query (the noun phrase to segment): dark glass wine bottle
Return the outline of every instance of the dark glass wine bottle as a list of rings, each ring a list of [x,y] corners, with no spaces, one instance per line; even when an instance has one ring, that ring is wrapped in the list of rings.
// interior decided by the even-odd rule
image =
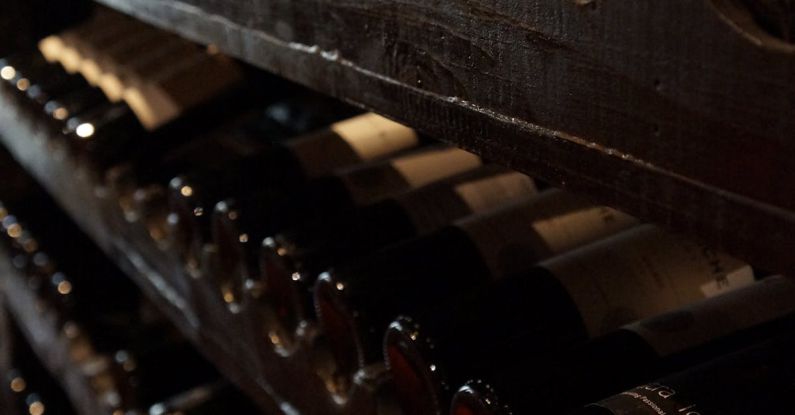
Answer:
[[[175,177],[169,184],[169,205],[176,219],[172,223],[171,235],[173,246],[189,269],[197,269],[202,245],[210,239],[210,216],[216,203],[226,198],[239,196],[243,193],[265,188],[273,191],[300,188],[311,180],[328,174],[336,169],[383,157],[399,151],[418,146],[421,142],[419,136],[409,128],[372,113],[368,113],[335,123],[324,129],[282,142],[277,142],[265,152],[237,161],[233,165],[218,169],[205,170]]]
[[[145,26],[136,36],[131,36],[120,40],[101,54],[93,58],[90,63],[84,63],[84,71],[97,74],[86,78],[95,78],[98,87],[107,92],[115,99],[121,99],[123,92],[121,87],[124,83],[117,74],[139,61],[145,59],[160,48],[167,48],[181,40],[177,36],[169,32]]]
[[[657,316],[635,322],[599,337],[577,348],[544,354],[530,341],[516,346],[515,353],[502,357],[500,364],[482,367],[478,381],[470,382],[458,392],[453,400],[453,413],[462,412],[456,407],[469,408],[474,414],[487,413],[501,414],[516,413],[566,413],[590,402],[670,373],[686,369],[715,357],[751,346],[757,342],[792,330],[795,325],[795,281],[783,276],[773,276],[745,287]]]
[[[167,37],[166,40],[148,49],[135,58],[122,59],[108,68],[108,72],[102,74],[98,82],[100,87],[112,101],[119,101],[124,99],[126,90],[134,85],[139,85],[152,77],[153,74],[167,73],[171,65],[182,62],[195,63],[196,56],[203,51],[196,45],[178,37]]]
[[[269,90],[275,90],[273,97],[258,103],[259,109],[252,109],[215,127],[184,144],[176,146],[164,152],[159,149],[139,153],[122,164],[108,171],[105,182],[119,200],[126,216],[147,218],[149,211],[159,211],[165,204],[165,187],[170,179],[179,174],[199,169],[219,169],[238,160],[264,153],[276,142],[311,131],[353,114],[354,110],[333,100],[303,91],[292,94],[293,86],[277,84]],[[294,95],[285,99],[281,97],[286,93]]]
[[[495,360],[523,355],[541,356],[557,348],[570,347],[635,320],[652,316],[754,282],[753,270],[747,264],[670,234],[650,225],[644,225],[540,263],[533,271],[500,281],[490,287],[471,293],[471,297],[399,319],[388,328],[384,337],[385,358],[393,374],[400,402],[409,413],[440,414],[445,412],[451,396],[450,385],[460,385],[481,368],[493,366]],[[425,386],[422,394],[416,393],[418,379]]]
[[[268,307],[273,308],[278,321],[258,323],[268,339],[286,343],[280,337],[290,337],[300,322],[311,315],[311,288],[318,274],[334,264],[340,264],[363,256],[397,242],[426,234],[470,214],[483,212],[532,195],[537,192],[535,182],[525,175],[497,165],[490,164],[429,185],[398,194],[356,210],[352,209],[342,212],[332,219],[310,221],[264,240],[257,259],[256,243],[244,244],[236,242],[242,234],[223,230],[228,228],[214,226],[214,241],[220,252],[226,249],[227,269],[218,271],[244,280],[257,274],[250,268],[260,266],[260,275],[258,279],[266,290],[261,293]],[[237,221],[226,217],[226,221]]]
[[[480,157],[460,149],[440,145],[427,147],[388,159],[364,164],[340,170],[308,184],[306,188],[300,190],[268,188],[264,191],[236,199],[229,199],[216,205],[211,228],[219,255],[218,267],[211,272],[220,285],[222,296],[227,302],[236,303],[241,299],[244,281],[258,275],[257,257],[259,244],[268,235],[304,222],[321,222],[332,221],[340,214],[352,214],[357,208],[380,201],[387,197],[430,184],[482,166]]]
[[[59,62],[68,73],[78,73],[82,60],[82,52],[85,46],[84,39],[99,35],[106,32],[113,32],[115,27],[129,25],[134,20],[125,15],[107,8],[100,7],[95,9],[88,19],[59,33],[50,35],[39,42],[39,49],[50,62]]]
[[[274,77],[254,74],[246,77],[244,81],[219,85],[206,89],[198,84],[186,89],[188,94],[198,94],[195,102],[188,107],[179,106],[179,112],[165,124],[159,124],[154,132],[140,117],[140,110],[134,110],[124,103],[117,103],[95,109],[68,120],[65,132],[72,137],[71,143],[85,163],[99,175],[105,175],[107,170],[115,165],[131,160],[142,160],[159,157],[226,121],[247,112],[256,105],[278,99],[290,89],[288,85]],[[262,97],[265,90],[271,98]]]
[[[700,365],[634,388],[595,403],[575,413],[579,415],[645,415],[672,414],[695,415],[710,414],[733,415],[762,414],[789,414],[792,410],[791,397],[795,389],[795,361],[792,351],[795,346],[795,337],[788,333],[747,349],[719,357]]]
[[[106,24],[77,36],[71,36],[66,40],[71,41],[69,46],[75,49],[80,60],[75,71],[80,74],[92,85],[97,86],[101,78],[103,72],[98,63],[102,58],[108,54],[120,43],[128,42],[132,39],[145,39],[147,33],[157,31],[137,19],[123,19],[111,25]]]
[[[425,236],[402,243],[372,254],[361,260],[335,269],[322,275],[315,286],[314,299],[318,320],[325,333],[337,366],[337,381],[346,382],[361,365],[381,360],[381,342],[383,331],[398,314],[419,310],[491,280],[529,270],[538,261],[636,225],[634,218],[609,208],[596,205],[565,192],[554,190],[543,192],[529,200],[506,206],[495,211],[469,217]]]
[[[221,414],[252,415],[261,413],[250,400],[227,381],[216,381],[216,382],[199,386],[169,398],[164,401],[151,406],[148,411],[148,415],[217,415]]]

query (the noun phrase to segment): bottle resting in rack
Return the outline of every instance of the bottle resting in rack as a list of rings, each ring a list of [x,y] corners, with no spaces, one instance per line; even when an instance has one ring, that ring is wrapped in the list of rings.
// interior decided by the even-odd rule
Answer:
[[[537,191],[535,182],[525,175],[497,165],[490,164],[410,191],[400,193],[363,207],[342,212],[334,219],[309,221],[274,236],[265,238],[261,246],[258,259],[250,241],[248,246],[235,241],[241,234],[224,230],[229,228],[216,226],[214,241],[220,252],[226,247],[238,247],[225,254],[246,265],[235,268],[230,265],[225,272],[245,279],[256,275],[250,268],[258,262],[261,270],[259,278],[264,288],[262,294],[273,311],[276,321],[261,324],[256,330],[262,330],[267,339],[280,341],[298,328],[299,323],[312,315],[311,302],[311,289],[318,275],[330,266],[349,262],[392,244],[428,233],[467,215],[486,211],[534,195]],[[237,219],[224,218],[230,222]]]
[[[319,322],[324,331],[335,362],[335,378],[340,381],[343,390],[347,389],[346,383],[360,366],[380,360],[382,335],[391,320],[399,314],[422,309],[492,280],[530,269],[539,260],[593,241],[635,225],[636,219],[612,209],[595,205],[565,192],[550,190],[524,201],[464,219],[430,234],[392,246],[353,263],[338,267],[322,275],[315,286],[314,301]]]
[[[303,93],[286,99],[278,99],[267,107],[249,111],[245,114],[216,127],[209,133],[196,138],[163,154],[156,152],[145,153],[109,171],[106,178],[109,187],[117,197],[126,219],[133,222],[140,220],[145,226],[152,238],[166,246],[168,208],[166,186],[169,180],[178,174],[202,169],[217,170],[241,160],[265,153],[277,142],[314,130],[353,113],[353,109],[346,106],[334,105],[334,111],[327,108],[333,104],[332,100],[307,93]]]
[[[734,415],[761,414],[791,414],[791,397],[795,389],[795,360],[792,353],[795,340],[790,333],[747,349],[717,358],[711,361],[695,367],[634,388],[602,400],[576,412],[577,415],[637,415],[678,414],[692,415],[711,414]]]
[[[638,319],[652,316],[712,296],[753,283],[754,275],[750,266],[729,256],[709,250],[650,225],[643,225],[541,262],[531,271],[500,280],[489,287],[474,291],[450,304],[402,314],[407,315],[391,325],[384,336],[385,358],[394,378],[399,401],[409,413],[426,414],[442,413],[451,396],[450,385],[460,385],[473,374],[494,366],[502,359],[509,360],[523,355],[542,356],[560,348],[568,348]],[[421,393],[417,393],[417,382],[421,382]]]
[[[580,347],[539,355],[531,344],[520,344],[514,349],[517,353],[504,357],[500,365],[492,365],[459,391],[453,401],[452,413],[462,413],[467,408],[472,414],[545,413],[566,413],[588,403],[673,372],[684,370],[718,356],[748,347],[758,342],[792,330],[795,323],[795,281],[783,276],[771,276],[745,287],[656,316],[634,322],[599,337]]]
[[[216,203],[226,198],[262,189],[283,194],[301,187],[311,180],[328,174],[335,169],[383,157],[393,153],[420,145],[422,140],[413,130],[375,114],[369,113],[335,123],[329,127],[282,142],[275,142],[268,150],[237,161],[231,166],[177,176],[169,184],[170,227],[169,235],[173,249],[181,256],[188,269],[198,269],[202,244],[209,240],[210,227],[209,218]]]
[[[217,204],[210,230],[215,233],[219,255],[219,266],[210,273],[217,279],[226,302],[235,303],[241,299],[244,282],[257,275],[257,248],[267,235],[308,222],[330,222],[342,214],[350,214],[360,207],[377,202],[390,196],[421,187],[482,166],[480,157],[460,149],[439,145],[425,147],[384,160],[367,163],[334,172],[325,177],[313,180],[300,190],[282,192],[271,188],[251,195]]]

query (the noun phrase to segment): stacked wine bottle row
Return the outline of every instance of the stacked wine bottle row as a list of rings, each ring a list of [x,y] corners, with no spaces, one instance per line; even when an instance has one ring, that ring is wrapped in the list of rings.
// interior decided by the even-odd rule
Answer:
[[[211,414],[229,411],[244,414],[258,414],[258,410],[215,371],[140,294],[139,290],[63,215],[49,198],[29,185],[24,192],[0,194],[0,223],[2,227],[2,250],[16,271],[14,278],[22,278],[28,288],[35,293],[36,303],[31,305],[42,315],[54,315],[56,328],[69,343],[70,363],[88,377],[96,395],[115,414]],[[69,413],[68,401],[52,379],[45,377],[39,389],[32,389],[32,378],[42,378],[45,369],[35,363],[35,355],[19,334],[13,337],[19,344],[12,350],[27,353],[15,363],[19,370],[12,372],[8,380],[15,401],[24,404],[30,414],[59,413]]]
[[[151,123],[137,106],[149,85],[178,97],[186,91],[162,80],[200,71],[189,66],[177,76],[171,66],[180,58],[167,51],[156,54],[157,36],[128,36],[141,25],[104,11],[82,25],[41,43],[46,60],[36,50],[16,55],[0,65],[8,89],[17,89],[19,100],[53,129],[53,139],[67,142],[73,158],[96,178],[122,227],[139,230],[179,272],[171,274],[169,283],[190,301],[200,320],[239,326],[259,360],[288,359],[305,343],[313,344],[309,365],[326,387],[328,400],[339,406],[348,402],[363,374],[387,371],[394,399],[406,414],[566,413],[635,385],[681,370],[780,334],[795,306],[789,279],[769,276],[746,263],[605,206],[600,206],[464,151],[443,145],[408,127],[368,112],[364,114],[262,74],[248,73],[219,55],[194,48],[187,54],[225,62],[207,71],[236,73],[191,95],[190,104],[167,112],[148,99],[148,112],[170,114],[163,122]],[[668,387],[649,387],[600,402],[586,410],[635,415],[660,406],[648,394],[672,395],[672,387],[699,387],[675,376]],[[19,235],[14,253],[26,252]],[[779,348],[787,339],[762,348]]]

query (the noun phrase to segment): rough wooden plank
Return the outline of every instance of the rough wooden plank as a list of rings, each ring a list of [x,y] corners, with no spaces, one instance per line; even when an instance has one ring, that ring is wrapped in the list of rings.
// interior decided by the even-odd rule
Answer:
[[[774,270],[794,271],[795,263],[788,254],[795,246],[795,165],[790,159],[795,153],[795,116],[795,47],[760,28],[738,0],[634,0],[630,2],[615,0],[457,0],[453,1],[385,0],[191,0],[169,1],[135,0],[98,0],[103,3],[198,41],[217,44],[222,50],[311,87],[387,115],[529,173],[677,229],[695,232],[709,243]]]

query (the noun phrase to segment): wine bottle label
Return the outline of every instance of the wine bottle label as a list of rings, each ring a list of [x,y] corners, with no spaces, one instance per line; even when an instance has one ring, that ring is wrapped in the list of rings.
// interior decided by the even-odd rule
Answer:
[[[62,38],[56,35],[50,35],[39,41],[38,48],[39,50],[48,62],[53,63],[57,62],[62,54],[65,46]]]
[[[749,285],[754,281],[750,267],[743,262],[668,233],[652,225],[644,225],[629,230],[613,237],[545,261],[540,264],[558,278],[567,290],[580,311],[590,335],[595,336],[637,320],[660,314],[711,296]]]
[[[499,277],[525,271],[538,261],[605,237],[636,225],[638,219],[607,207],[594,205],[586,200],[560,190],[550,190],[504,208],[471,216],[456,223],[458,227],[465,231],[477,247],[493,276]]]
[[[417,145],[420,140],[413,129],[385,118],[373,113],[369,113],[332,124],[329,128],[345,141],[358,156],[361,161],[370,161]]]
[[[445,148],[440,150],[426,151],[401,157],[392,161],[391,165],[412,188],[417,188],[447,177],[477,168],[483,164],[480,157],[471,153],[455,148]]]
[[[795,346],[795,338],[785,330],[783,334],[748,348],[716,358],[685,371],[673,374],[649,384],[643,385],[601,401],[591,406],[602,408],[615,415],[712,415],[793,414],[791,398],[795,377],[795,362],[792,351]]]
[[[795,281],[782,276],[773,276],[722,296],[699,302],[676,311],[636,322],[623,327],[638,334],[661,356],[667,356],[688,349],[696,347],[707,342],[784,316],[795,312]],[[736,276],[732,283],[734,286],[747,284],[748,278],[753,278],[746,266],[731,275]],[[719,293],[711,290],[707,292],[702,291],[707,296]]]
[[[503,204],[507,201],[515,199],[522,196],[532,195],[538,192],[534,180],[523,174],[516,172],[511,172],[492,177],[482,179],[457,185],[454,190],[457,195],[464,201],[471,213],[481,213],[495,208]]]
[[[239,80],[240,75],[235,64],[220,56],[213,56],[203,53],[197,53],[194,58],[189,58],[176,64],[164,73],[158,74],[158,82],[148,80],[128,86],[123,95],[125,101],[135,113],[142,124],[149,130],[153,130],[175,119],[186,110],[195,106],[228,88]]]
[[[637,387],[606,399],[592,406],[608,410],[614,415],[708,415],[701,412],[697,404],[682,398],[676,389],[659,383],[652,383]]]

